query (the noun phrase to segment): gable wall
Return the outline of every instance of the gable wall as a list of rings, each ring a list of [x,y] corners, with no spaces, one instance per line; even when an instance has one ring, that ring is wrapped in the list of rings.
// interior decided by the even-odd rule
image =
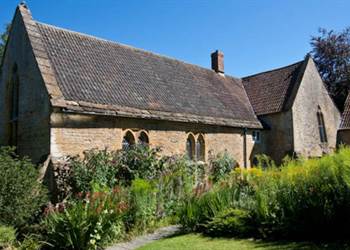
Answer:
[[[310,59],[307,65],[301,82],[292,107],[293,119],[294,141],[294,151],[298,154],[305,156],[321,156],[323,152],[325,153],[335,149],[337,140],[337,131],[340,121],[340,114],[331,99],[324,85],[312,59]],[[320,106],[324,119],[328,141],[328,145],[322,145],[320,142],[320,138],[317,117],[318,106]]]
[[[82,155],[83,151],[96,148],[101,149],[107,148],[111,150],[117,150],[122,148],[122,141],[123,137],[127,131],[131,131],[134,135],[136,139],[140,131],[146,131],[149,137],[150,146],[155,147],[160,147],[162,155],[182,155],[186,153],[186,142],[188,134],[192,132],[197,140],[199,134],[203,134],[205,141],[205,156],[207,160],[213,155],[227,151],[230,154],[237,160],[240,166],[244,166],[243,155],[243,136],[242,129],[194,124],[152,120],[110,117],[87,115],[83,115],[53,112],[51,116],[51,121],[52,125],[51,132],[51,154],[54,161],[58,160],[65,156],[72,155]],[[247,140],[247,159],[251,154],[255,145],[252,140],[251,131],[248,131]]]
[[[9,138],[10,98],[11,91],[10,80],[14,65],[17,63],[19,79],[19,111],[18,134],[18,153],[21,155],[27,155],[35,162],[42,161],[49,152],[50,139],[49,134],[49,119],[50,107],[48,95],[36,63],[22,20],[17,13],[12,25],[12,29],[10,38],[5,55],[2,73],[0,77],[0,145],[7,145]]]

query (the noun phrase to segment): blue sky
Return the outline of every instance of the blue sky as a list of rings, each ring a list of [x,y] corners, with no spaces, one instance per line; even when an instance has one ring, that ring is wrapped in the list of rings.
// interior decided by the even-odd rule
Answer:
[[[26,0],[28,5],[35,19],[39,21],[134,46],[209,68],[210,64],[210,53],[216,49],[223,50],[225,57],[225,73],[239,77],[287,65],[301,60],[310,49],[309,43],[311,35],[316,35],[319,27],[330,29],[341,30],[350,25],[350,1],[346,0],[236,0],[117,0]],[[11,0],[0,0],[0,26],[11,21],[15,8],[19,1]]]

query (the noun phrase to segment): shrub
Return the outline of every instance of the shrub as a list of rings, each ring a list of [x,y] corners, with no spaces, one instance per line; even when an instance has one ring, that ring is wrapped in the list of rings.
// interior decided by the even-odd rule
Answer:
[[[205,164],[197,164],[187,160],[183,157],[159,157],[159,149],[153,149],[143,145],[136,145],[125,151],[117,151],[111,152],[106,150],[100,151],[94,150],[86,152],[83,159],[76,157],[70,159],[66,165],[62,166],[63,179],[68,181],[62,181],[64,190],[72,190],[68,200],[72,200],[75,195],[85,195],[97,188],[109,189],[117,184],[123,188],[123,199],[126,203],[127,209],[121,218],[124,226],[127,233],[142,233],[159,225],[159,223],[174,217],[180,201],[186,199],[193,191],[195,186],[200,184],[205,189]],[[81,214],[74,210],[79,208],[78,204],[73,203],[68,206],[67,213]],[[55,213],[60,220],[67,221],[69,216],[61,213]],[[50,226],[53,233],[56,228],[57,221],[54,226]],[[68,231],[62,229],[57,227],[59,231]],[[59,210],[59,206],[56,206],[55,210]],[[81,220],[86,220],[90,218],[81,218]],[[67,234],[63,237],[68,238]],[[84,230],[81,234],[85,234]]]
[[[158,178],[162,167],[159,155],[160,148],[152,148],[145,145],[139,144],[131,147],[131,149],[119,151],[120,155],[119,160],[119,167],[118,178],[121,183],[129,184],[135,179],[140,178],[138,179],[154,180]]]
[[[225,209],[233,206],[235,196],[234,189],[228,187],[222,188],[216,187],[211,190],[198,196],[196,195],[187,198],[183,203],[178,212],[179,220],[186,230],[190,230],[197,231],[201,231],[207,222],[212,218],[218,215],[221,211]]]
[[[157,182],[158,188],[158,192],[157,196],[158,202],[158,209],[157,211],[158,215],[167,216],[174,216],[177,210],[183,199],[185,199],[192,193],[195,186],[203,183],[205,176],[205,165],[201,164],[200,165],[188,160],[183,157],[174,156],[172,157],[164,157],[162,160],[162,165],[163,167],[159,178]]]
[[[46,244],[38,239],[39,238],[38,236],[30,235],[29,236],[27,235],[22,241],[18,243],[18,250],[38,250],[42,249],[43,245],[45,245]]]
[[[204,230],[205,233],[211,236],[227,236],[231,237],[233,236],[238,237],[250,236],[254,234],[255,227],[254,226],[254,220],[252,216],[249,211],[238,209],[229,208],[221,211],[218,215],[213,218],[205,225]]]
[[[14,244],[16,240],[16,232],[14,228],[12,227],[4,226],[0,225],[0,249],[7,249],[7,248],[11,249],[11,248]]]
[[[14,153],[14,148],[6,147],[1,147],[0,152],[0,222],[7,225],[20,226],[27,222],[40,212],[40,207],[47,202],[46,190],[43,185],[38,182],[39,173],[35,166],[30,161],[28,158],[21,159]]]
[[[92,193],[88,193],[84,200],[71,201],[66,208],[63,207],[57,211],[48,211],[48,215],[44,222],[47,232],[47,242],[55,249],[95,249],[101,247],[122,237],[124,231],[122,222],[122,218],[127,208],[127,202],[123,200],[126,196],[121,189],[117,188],[111,191],[97,191]]]
[[[275,162],[269,156],[265,154],[259,154],[261,155],[256,155],[255,158],[256,164],[257,162],[256,167],[264,169],[269,168],[275,168],[276,166]],[[290,158],[291,157],[287,156],[283,159],[283,162],[288,162],[288,161]]]
[[[112,188],[116,185],[120,185],[129,186],[134,179],[139,178],[150,180],[158,179],[162,166],[162,162],[158,154],[159,149],[153,148],[143,145],[136,145],[127,150],[114,151],[100,150],[94,150],[86,151],[83,158],[77,157],[68,158],[66,163],[62,165],[56,170],[57,174],[56,182],[57,182],[59,197],[57,199],[61,201],[71,194],[82,192],[91,192],[93,183],[97,183],[102,186]]]
[[[119,156],[118,152],[110,152],[106,150],[92,150],[84,152],[83,159],[77,157],[71,158],[69,163],[71,170],[71,180],[73,188],[73,192],[77,193],[80,192],[90,192],[94,183],[98,183],[99,185],[107,187],[112,188],[117,185],[117,175],[119,167]]]
[[[324,156],[319,159],[300,159],[296,160],[286,159],[280,168],[275,167],[273,163],[266,161],[264,170],[254,168],[246,170],[242,169],[237,169],[227,178],[217,184],[212,190],[199,196],[194,195],[185,201],[179,212],[180,220],[184,227],[191,230],[204,231],[217,226],[221,228],[223,235],[227,225],[227,233],[231,233],[236,221],[232,219],[233,226],[228,225],[228,221],[224,222],[222,216],[226,216],[224,211],[229,208],[246,210],[255,220],[254,224],[258,228],[260,236],[265,237],[304,238],[311,239],[348,237],[349,233],[345,229],[350,222],[350,148],[342,148],[336,153]],[[247,226],[251,226],[247,220]]]
[[[222,153],[220,153],[214,158],[210,160],[210,163],[211,175],[214,182],[217,182],[231,172],[232,170],[236,165],[237,164],[235,160],[226,152]]]
[[[156,189],[154,184],[148,181],[141,179],[136,179],[132,181],[130,189],[130,198],[129,202],[130,206],[126,218],[126,226],[129,231],[136,230],[136,233],[140,233],[146,231],[146,230],[155,226],[156,218],[157,201],[156,200]]]

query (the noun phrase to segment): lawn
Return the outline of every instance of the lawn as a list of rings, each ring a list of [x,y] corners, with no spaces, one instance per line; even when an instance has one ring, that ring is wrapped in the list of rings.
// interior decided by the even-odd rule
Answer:
[[[326,243],[320,244],[304,242],[270,242],[248,239],[243,239],[211,238],[202,236],[199,234],[188,234],[162,239],[154,242],[137,249],[140,250],[208,250],[232,250],[236,249],[243,250],[252,250],[250,249],[259,250],[282,250],[317,249],[350,249],[350,244],[324,244]]]

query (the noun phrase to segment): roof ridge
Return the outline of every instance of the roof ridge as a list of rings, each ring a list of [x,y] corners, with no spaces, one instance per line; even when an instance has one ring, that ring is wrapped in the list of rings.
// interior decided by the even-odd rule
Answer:
[[[241,78],[243,80],[248,78],[255,77],[255,76],[268,73],[280,70],[290,67],[295,66],[295,65],[303,63],[306,60],[304,59],[299,61],[288,65],[273,69],[261,72],[246,76]]]
[[[109,43],[120,46],[137,51],[139,51],[145,53],[150,54],[157,57],[164,58],[178,62],[184,64],[201,69],[206,71],[211,72],[214,74],[217,74],[214,70],[195,64],[184,61],[170,56],[160,54],[144,49],[131,46],[126,44],[111,40],[95,36],[85,33],[76,31],[45,23],[35,20],[33,20],[37,23],[41,25],[48,26],[52,28],[57,29],[68,32],[73,33],[80,36],[89,38]],[[225,77],[229,77],[235,79],[241,79],[243,78],[236,77],[226,74],[225,73]]]

